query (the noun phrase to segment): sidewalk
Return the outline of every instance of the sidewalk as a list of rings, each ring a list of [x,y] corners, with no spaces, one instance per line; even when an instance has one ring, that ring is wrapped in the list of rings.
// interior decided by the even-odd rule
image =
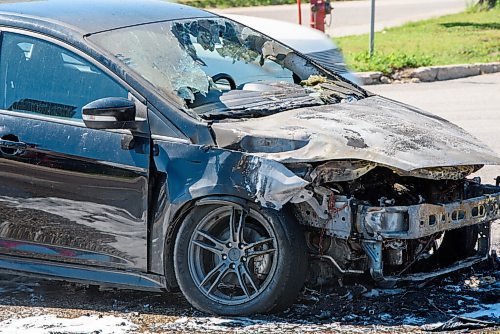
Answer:
[[[410,21],[415,21],[443,15],[455,13],[465,10],[467,0],[376,0],[376,30],[380,31],[387,27],[398,26]],[[333,26],[326,32],[331,36],[338,37],[343,36],[367,33],[369,32],[370,17],[370,1],[366,0],[353,0],[355,1],[333,2]],[[296,5],[281,5],[279,6],[245,7],[239,8],[217,9],[210,10],[222,15],[227,14],[235,14],[253,16],[281,20],[291,22],[298,22],[297,14],[298,10]],[[302,11],[303,23],[308,25],[310,14],[310,4],[302,4]]]

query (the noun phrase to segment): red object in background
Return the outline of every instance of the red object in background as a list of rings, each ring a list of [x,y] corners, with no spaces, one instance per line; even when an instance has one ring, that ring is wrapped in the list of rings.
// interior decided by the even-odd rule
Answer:
[[[310,24],[312,28],[317,29],[325,33],[325,27],[326,15],[330,15],[332,10],[331,4],[330,0],[310,0],[311,10],[311,17]]]
[[[302,15],[301,4],[301,0],[297,0],[298,10],[298,24],[301,25],[302,25]]]

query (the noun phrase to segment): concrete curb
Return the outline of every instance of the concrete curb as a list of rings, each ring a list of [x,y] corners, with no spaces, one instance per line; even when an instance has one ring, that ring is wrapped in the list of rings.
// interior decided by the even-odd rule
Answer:
[[[403,83],[410,82],[414,83],[419,82],[429,82],[455,79],[484,74],[500,72],[500,62],[494,62],[490,63],[464,64],[456,65],[434,66],[403,70],[390,75],[386,75],[381,72],[361,72],[355,73],[356,76],[360,81],[362,85],[388,84],[393,83]]]

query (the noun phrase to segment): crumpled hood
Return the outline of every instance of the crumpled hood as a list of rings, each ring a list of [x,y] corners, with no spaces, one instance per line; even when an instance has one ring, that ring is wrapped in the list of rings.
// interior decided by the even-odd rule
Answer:
[[[416,108],[378,96],[372,96],[355,102],[300,108],[286,111],[265,117],[216,123],[212,125],[219,146],[240,150],[262,157],[286,163],[354,159],[370,161],[408,171],[424,168],[465,165],[500,165],[500,158],[489,148],[464,130],[444,119]]]

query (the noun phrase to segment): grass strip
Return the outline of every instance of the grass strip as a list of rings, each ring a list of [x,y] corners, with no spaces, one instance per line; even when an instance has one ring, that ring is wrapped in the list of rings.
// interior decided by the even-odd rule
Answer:
[[[355,71],[380,71],[388,74],[401,69],[425,66],[500,61],[500,4],[490,10],[475,6],[471,7],[464,12],[406,24],[399,27],[389,28],[377,33],[375,37],[375,53],[371,58],[367,52],[369,38],[368,34],[343,37],[335,39],[344,53],[348,66]]]

